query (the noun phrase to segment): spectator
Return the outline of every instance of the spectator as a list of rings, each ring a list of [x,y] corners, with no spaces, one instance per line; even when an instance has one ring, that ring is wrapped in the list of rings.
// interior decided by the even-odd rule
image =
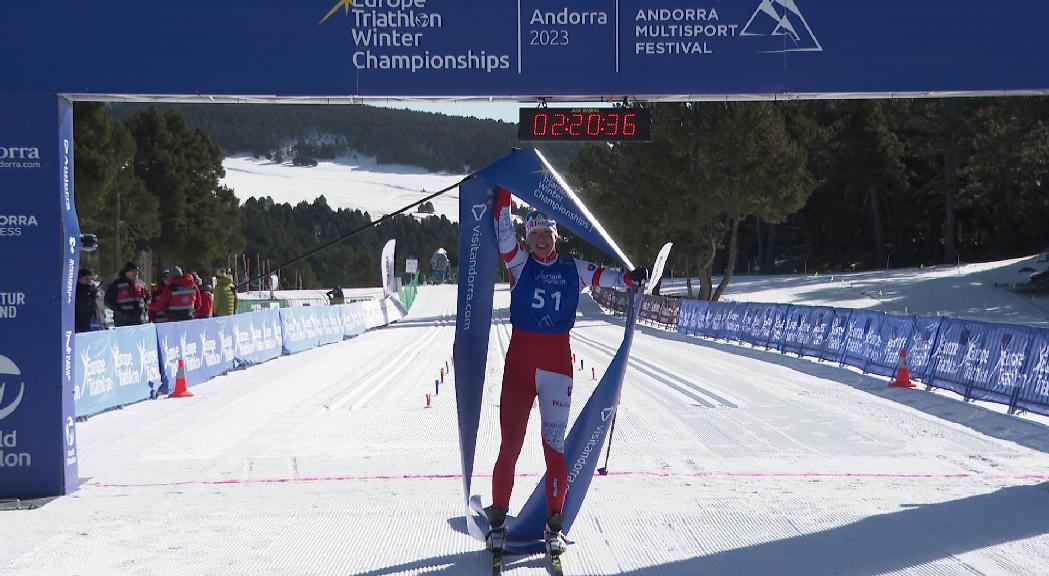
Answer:
[[[213,314],[213,297],[212,286],[208,283],[203,283],[200,287],[200,299],[197,303],[194,316],[196,318],[210,318]]]
[[[235,289],[232,276],[223,270],[216,271],[216,283],[213,294],[213,312],[214,316],[225,316],[234,314],[236,309],[236,298]]]
[[[334,288],[326,293],[329,299],[330,304],[333,305],[343,304],[345,300],[343,292],[340,286],[336,285]]]
[[[149,307],[163,313],[166,321],[176,321],[192,319],[198,302],[201,298],[200,291],[197,287],[191,274],[183,273],[180,267],[173,266],[169,277],[166,290],[162,290],[157,300]]]
[[[170,289],[169,285],[172,274],[168,268],[162,272],[160,286],[155,286],[151,296],[151,303],[148,308],[149,322],[160,323],[166,321],[164,305],[159,304],[162,298],[166,301],[170,298]]]
[[[98,287],[95,281],[95,274],[88,268],[79,269],[75,298],[75,331],[78,333],[104,329],[105,325],[98,303]]]
[[[150,297],[145,285],[139,278],[140,268],[133,262],[127,262],[122,269],[118,278],[111,283],[105,293],[105,305],[114,311],[114,322],[117,327],[143,324],[146,320],[146,312]]]

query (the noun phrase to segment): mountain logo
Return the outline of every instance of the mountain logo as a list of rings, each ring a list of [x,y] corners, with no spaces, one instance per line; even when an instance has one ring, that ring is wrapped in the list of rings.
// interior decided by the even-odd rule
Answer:
[[[334,7],[330,9],[330,10],[319,23],[318,25],[324,24],[329,19],[341,8],[344,9],[345,14],[349,15],[351,7],[355,7],[356,0],[338,0]]]
[[[601,410],[601,418],[603,422],[607,421],[612,415],[615,411],[615,407],[608,407]]]
[[[799,52],[823,52],[822,47],[794,0],[762,0],[739,35],[744,36],[776,38],[780,48],[767,50],[763,52],[772,53]]]
[[[475,220],[480,221],[485,213],[487,208],[487,204],[477,204],[472,207],[472,210]]]

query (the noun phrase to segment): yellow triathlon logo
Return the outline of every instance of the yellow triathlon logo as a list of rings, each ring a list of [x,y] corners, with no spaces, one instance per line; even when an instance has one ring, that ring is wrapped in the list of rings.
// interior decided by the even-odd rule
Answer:
[[[343,8],[346,15],[349,15],[350,9],[351,7],[355,6],[356,0],[339,0],[335,5],[318,24],[322,24],[332,17],[340,8]]]

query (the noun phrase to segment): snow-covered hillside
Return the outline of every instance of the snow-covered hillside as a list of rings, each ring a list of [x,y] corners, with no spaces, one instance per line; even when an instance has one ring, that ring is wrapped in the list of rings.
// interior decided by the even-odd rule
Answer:
[[[1032,273],[1046,270],[1049,266],[1045,254],[1002,261],[950,266],[945,265],[922,268],[908,268],[844,274],[754,276],[738,275],[732,279],[722,301],[781,303],[872,309],[899,314],[940,315],[991,322],[1015,323],[1036,326],[1049,326],[1049,298],[1013,291],[1013,285],[1027,283]],[[685,279],[664,279],[662,293],[667,295],[686,293]],[[699,290],[698,280],[693,279],[694,290]]]
[[[359,154],[333,161],[320,161],[317,167],[297,167],[288,162],[278,165],[267,159],[248,156],[229,156],[222,163],[227,174],[222,183],[234,190],[236,195],[242,202],[251,197],[270,196],[275,202],[296,204],[302,201],[311,201],[323,195],[333,209],[344,208],[365,210],[374,218],[394,211],[461,180],[463,175],[431,173],[421,168],[407,166],[379,164],[373,159]],[[432,201],[438,215],[442,214],[454,221],[458,221],[458,190],[454,189]]]

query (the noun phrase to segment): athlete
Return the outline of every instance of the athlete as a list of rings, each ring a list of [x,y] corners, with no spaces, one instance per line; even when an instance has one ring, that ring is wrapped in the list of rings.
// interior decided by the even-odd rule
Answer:
[[[554,558],[564,551],[562,510],[568,486],[564,452],[564,438],[568,420],[573,380],[569,333],[574,324],[580,292],[588,287],[635,287],[648,277],[648,269],[638,268],[623,274],[556,252],[557,226],[554,220],[534,210],[525,219],[526,239],[530,254],[520,248],[510,216],[511,193],[500,188],[496,192],[495,225],[501,256],[509,272],[512,334],[505,362],[500,403],[500,425],[502,440],[493,475],[493,504],[487,511],[491,529],[487,538],[487,546],[495,552],[503,549],[507,529],[505,522],[514,481],[515,466],[523,444],[528,418],[534,399],[538,396],[540,410],[542,443],[547,467],[546,492],[548,519],[544,534],[548,553]]]

